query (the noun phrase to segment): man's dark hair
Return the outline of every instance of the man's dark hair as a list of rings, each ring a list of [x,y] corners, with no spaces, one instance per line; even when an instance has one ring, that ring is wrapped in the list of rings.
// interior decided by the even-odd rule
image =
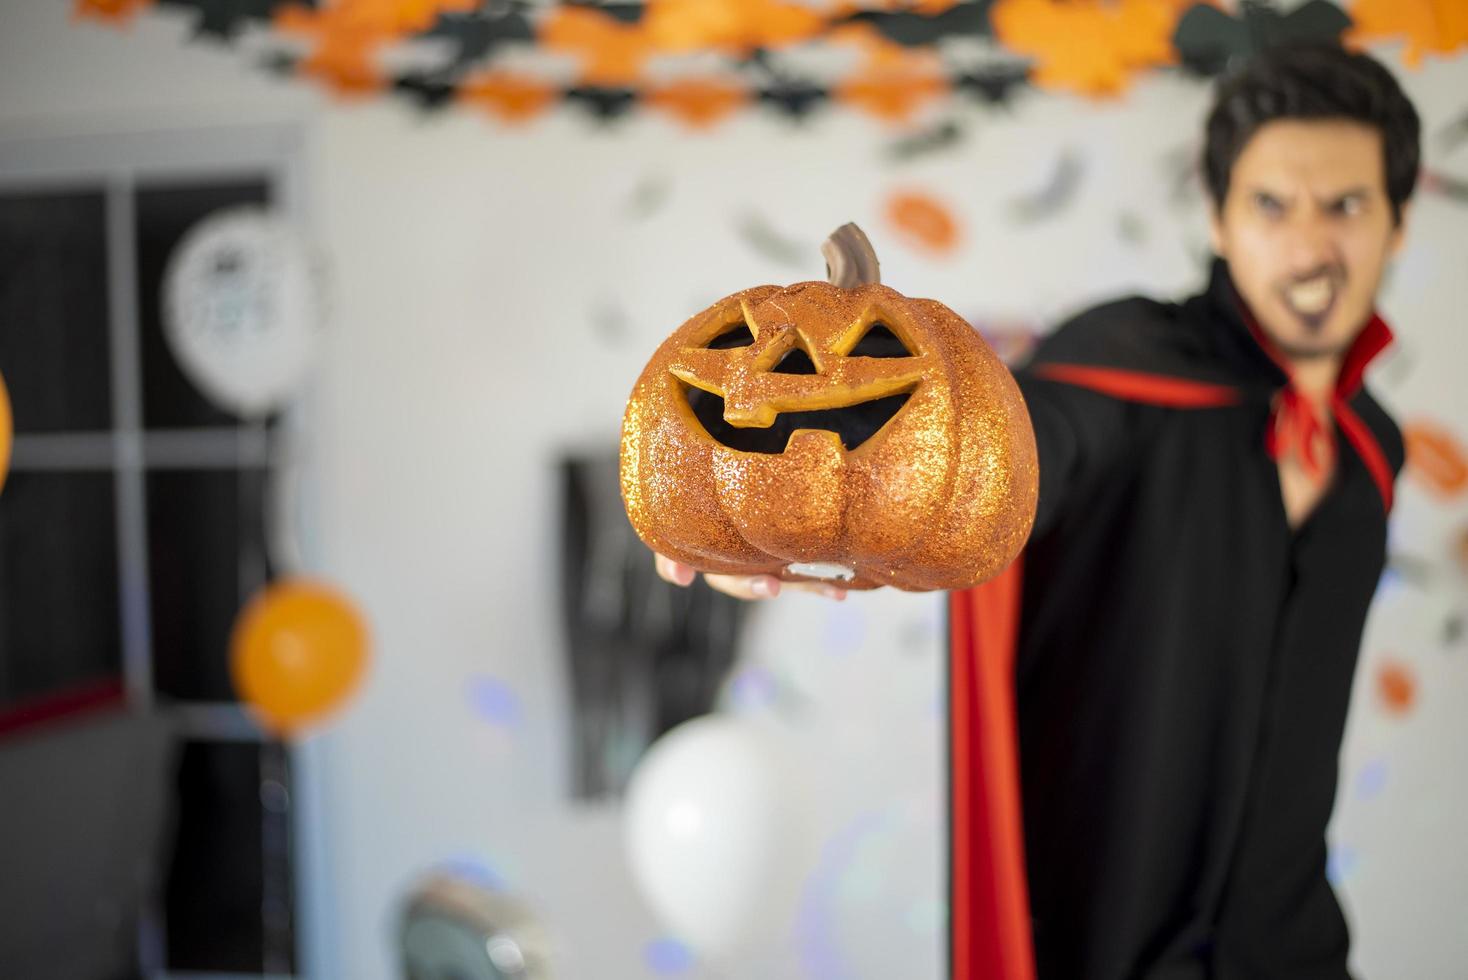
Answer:
[[[1420,122],[1417,112],[1390,72],[1368,55],[1350,52],[1331,44],[1287,44],[1265,50],[1220,85],[1206,124],[1206,140],[1202,161],[1203,176],[1215,206],[1221,210],[1227,195],[1232,167],[1253,135],[1268,122],[1284,119],[1343,119],[1374,126],[1382,136],[1386,188],[1395,221],[1400,222],[1402,209],[1414,190],[1420,162]]]

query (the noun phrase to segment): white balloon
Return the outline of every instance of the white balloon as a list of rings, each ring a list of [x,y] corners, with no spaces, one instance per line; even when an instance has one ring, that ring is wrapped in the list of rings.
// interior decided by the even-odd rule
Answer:
[[[170,256],[162,285],[165,338],[186,376],[214,403],[243,417],[261,416],[281,407],[296,391],[316,355],[322,314],[319,285],[308,251],[290,223],[259,207],[240,207],[214,213],[191,228]]]
[[[775,729],[751,719],[710,714],[668,731],[647,753],[629,782],[625,814],[625,842],[633,875],[657,916],[690,947],[711,959],[780,942],[791,928],[802,885],[816,861],[817,841],[809,778],[800,766],[794,746]]]

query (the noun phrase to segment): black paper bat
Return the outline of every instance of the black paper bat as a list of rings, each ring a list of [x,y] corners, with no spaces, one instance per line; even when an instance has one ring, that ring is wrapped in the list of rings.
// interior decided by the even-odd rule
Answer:
[[[393,90],[409,99],[419,108],[426,111],[437,111],[451,105],[457,93],[457,87],[453,82],[440,79],[436,73],[426,74],[419,73],[401,76],[393,80]]]
[[[643,17],[645,5],[641,3],[631,3],[615,2],[603,3],[598,0],[568,0],[566,5],[592,8],[624,24],[632,24],[639,23]]]
[[[535,32],[527,17],[516,7],[495,8],[492,4],[489,9],[471,14],[441,14],[431,29],[419,36],[426,38],[448,39],[454,42],[456,49],[450,61],[435,74],[445,79],[459,75],[468,66],[488,59],[502,46],[508,44],[532,44],[535,40]]]
[[[908,46],[930,46],[945,38],[960,36],[990,37],[993,33],[989,15],[994,0],[974,0],[957,4],[937,15],[925,15],[909,11],[864,11],[851,15],[845,22],[869,23],[888,40]]]
[[[562,98],[569,103],[576,104],[591,114],[594,119],[600,122],[609,123],[625,116],[633,107],[637,98],[637,92],[631,89],[602,87],[578,86],[565,91]]]
[[[757,96],[759,104],[767,105],[792,119],[801,120],[829,100],[829,93],[826,89],[802,82],[790,81],[782,81],[760,89]]]
[[[1075,196],[1085,169],[1080,155],[1073,147],[1064,151],[1046,184],[1036,192],[1011,199],[1009,210],[1015,221],[1026,224],[1036,222],[1052,216],[1065,208]]]
[[[816,255],[816,250],[808,245],[796,241],[781,234],[760,214],[749,211],[737,220],[736,229],[741,239],[755,251],[772,261],[791,268],[808,269],[811,265],[811,256]]]
[[[269,23],[276,8],[284,6],[284,0],[159,0],[159,6],[188,10],[197,13],[194,23],[194,36],[229,42],[234,40],[249,22]],[[297,5],[313,8],[317,6],[315,0],[301,0]]]
[[[887,148],[887,155],[890,160],[897,162],[904,162],[930,155],[959,145],[966,135],[965,130],[955,120],[947,120],[928,130],[897,139]]]
[[[1232,15],[1207,4],[1196,4],[1183,14],[1174,33],[1173,42],[1185,69],[1206,76],[1218,75],[1267,47],[1293,41],[1337,41],[1352,22],[1344,10],[1327,0],[1310,0],[1284,15],[1261,0],[1242,0],[1238,15]]]
[[[996,66],[960,75],[954,81],[954,88],[977,96],[990,105],[1007,106],[1016,91],[1020,90],[1028,83],[1030,71],[1027,65]]]

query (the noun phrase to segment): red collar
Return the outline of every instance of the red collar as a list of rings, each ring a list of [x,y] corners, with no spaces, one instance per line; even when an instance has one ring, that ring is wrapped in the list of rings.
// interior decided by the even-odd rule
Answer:
[[[1366,368],[1394,339],[1393,331],[1377,311],[1373,310],[1370,317],[1357,334],[1342,361],[1335,388],[1335,402],[1350,399],[1361,387]],[[1235,288],[1234,295],[1243,320],[1255,342],[1285,374],[1287,378],[1293,377],[1289,361],[1260,327],[1252,311]]]
[[[1358,332],[1342,361],[1331,402],[1331,411],[1342,434],[1358,452],[1377,486],[1388,512],[1393,499],[1391,471],[1379,446],[1349,405],[1349,400],[1361,389],[1365,368],[1394,340],[1392,330],[1374,309],[1371,316]],[[1270,457],[1277,459],[1284,454],[1295,454],[1309,476],[1324,479],[1333,449],[1324,421],[1294,387],[1291,380],[1276,395],[1265,440]],[[1261,329],[1252,313],[1235,288],[1234,293],[1243,319],[1256,343],[1289,379],[1292,374],[1288,360]]]

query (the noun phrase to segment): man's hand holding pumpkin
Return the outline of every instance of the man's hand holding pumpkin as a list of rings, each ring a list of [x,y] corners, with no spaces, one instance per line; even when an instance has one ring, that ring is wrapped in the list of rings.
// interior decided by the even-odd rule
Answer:
[[[839,601],[845,598],[847,591],[839,586],[817,582],[783,582],[779,579],[769,575],[749,576],[724,575],[705,573],[704,579],[714,589],[739,599],[754,600],[773,598],[786,588],[809,592]],[[659,576],[670,583],[681,586],[689,586],[698,574],[695,569],[660,554],[655,554],[656,569]]]

